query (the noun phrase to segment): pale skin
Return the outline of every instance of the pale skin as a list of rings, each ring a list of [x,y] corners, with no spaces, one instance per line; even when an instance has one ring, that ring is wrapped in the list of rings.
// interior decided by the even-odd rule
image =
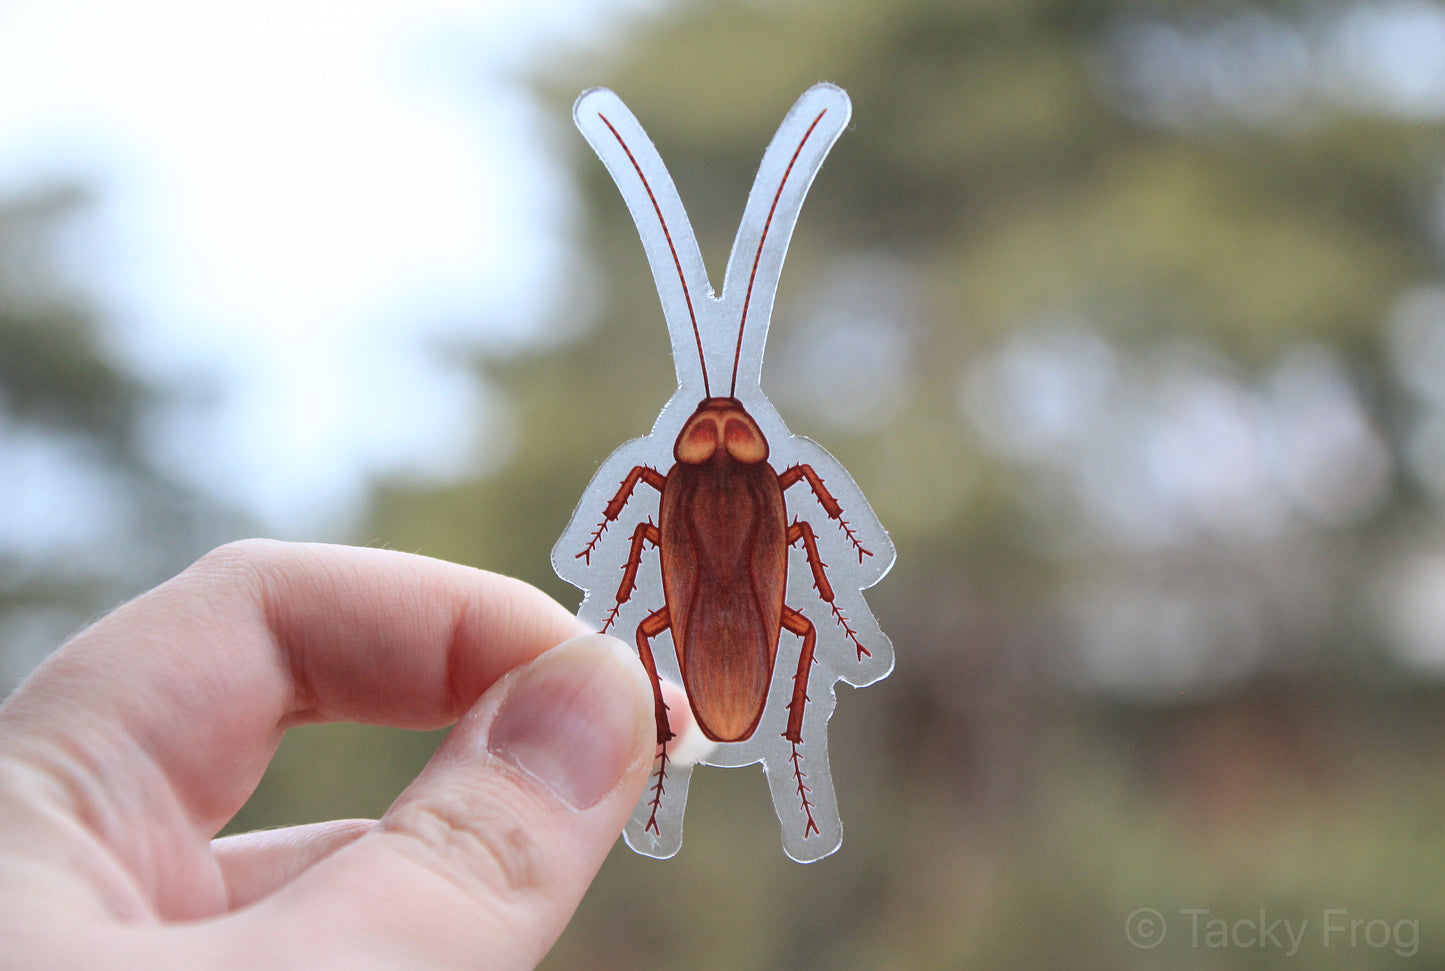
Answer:
[[[249,541],[217,549],[177,577],[112,612],[61,647],[0,709],[0,968],[521,968],[535,966],[559,935],[641,794],[656,750],[652,689],[640,664],[618,640],[588,632],[568,611],[521,581],[422,557],[381,550]],[[457,723],[428,765],[380,820],[340,820],[214,839],[256,786],[286,727],[342,720],[423,729]]]

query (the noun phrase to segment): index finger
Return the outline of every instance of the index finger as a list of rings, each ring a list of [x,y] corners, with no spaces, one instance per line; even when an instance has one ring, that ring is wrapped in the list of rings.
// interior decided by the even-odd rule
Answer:
[[[0,710],[0,739],[63,739],[62,749],[132,785],[160,768],[199,835],[208,837],[238,810],[256,784],[285,728],[302,722],[345,720],[420,729],[450,725],[499,676],[586,628],[554,600],[521,581],[425,557],[383,550],[251,540],[219,548],[170,581],[119,608],[63,646]]]

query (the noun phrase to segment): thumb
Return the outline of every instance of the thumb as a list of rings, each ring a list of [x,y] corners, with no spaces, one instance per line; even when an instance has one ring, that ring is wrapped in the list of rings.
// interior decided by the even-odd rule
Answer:
[[[236,916],[239,945],[254,959],[257,940],[270,938],[282,952],[272,955],[278,966],[323,964],[339,967],[533,967],[553,945],[621,830],[645,784],[655,751],[651,688],[639,659],[614,637],[590,633],[561,644],[496,683],[451,732],[422,773],[371,832],[322,861],[279,892]]]

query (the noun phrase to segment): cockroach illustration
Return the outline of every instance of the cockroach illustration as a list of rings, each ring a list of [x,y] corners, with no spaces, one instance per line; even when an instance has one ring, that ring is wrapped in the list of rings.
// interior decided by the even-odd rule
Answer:
[[[578,615],[605,630],[631,630],[653,688],[659,750],[652,780],[625,833],[630,846],[647,855],[669,857],[678,850],[691,762],[674,751],[662,681],[681,683],[699,730],[713,746],[698,760],[717,765],[765,764],[788,855],[804,862],[836,851],[842,837],[823,736],[839,680],[862,687],[887,675],[893,651],[862,595],[894,562],[891,542],[848,473],[822,447],[791,434],[760,389],[762,354],[782,262],[807,190],[852,113],[844,91],[822,83],[805,92],[785,118],[764,156],[737,234],[720,297],[712,293],[690,222],[660,156],[634,117],[612,91],[584,91],[573,109],[576,122],[619,186],[642,238],[667,318],[679,384],[649,436],[624,444],[599,469],[552,554],[557,573],[587,592]],[[632,531],[609,529],[626,511],[637,521]],[[793,577],[810,579],[811,596],[800,598]],[[610,596],[607,575],[620,564],[622,577]],[[657,552],[658,567],[647,567],[649,547]],[[658,650],[664,636],[671,639],[672,651]],[[817,530],[824,517],[837,528]]]

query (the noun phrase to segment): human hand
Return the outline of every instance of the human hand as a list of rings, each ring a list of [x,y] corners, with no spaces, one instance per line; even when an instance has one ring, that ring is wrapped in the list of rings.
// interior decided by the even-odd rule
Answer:
[[[427,558],[380,550],[251,541],[220,548],[165,584],[117,609],[62,647],[0,707],[0,968],[425,968],[532,967],[562,930],[642,791],[655,749],[651,690],[640,663],[614,638],[588,633],[565,609],[522,582]],[[428,765],[379,821],[347,819],[212,840],[254,789],[287,726],[343,719],[426,730],[459,720]]]

